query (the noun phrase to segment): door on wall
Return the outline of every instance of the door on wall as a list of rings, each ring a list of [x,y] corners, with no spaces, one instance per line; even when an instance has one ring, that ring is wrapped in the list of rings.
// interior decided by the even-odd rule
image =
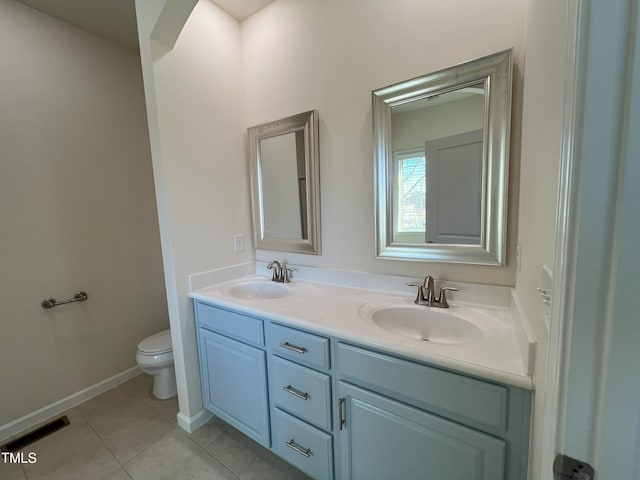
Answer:
[[[556,254],[556,280],[550,338],[550,377],[547,382],[547,396],[552,392],[551,401],[545,404],[546,440],[554,449],[543,460],[545,478],[551,478],[552,457],[559,453],[575,458],[579,462],[556,462],[555,478],[606,479],[640,479],[640,300],[638,293],[640,274],[640,222],[638,214],[640,198],[640,88],[640,12],[635,1],[613,0],[606,2],[584,2],[570,1],[576,25],[576,66],[571,88],[575,89],[576,117],[564,141],[571,147],[563,166],[567,187],[560,201],[557,245],[562,245]]]
[[[483,158],[483,130],[479,129],[425,142],[427,190],[426,208],[427,214],[426,243],[468,244],[479,245],[481,241],[482,170]]]

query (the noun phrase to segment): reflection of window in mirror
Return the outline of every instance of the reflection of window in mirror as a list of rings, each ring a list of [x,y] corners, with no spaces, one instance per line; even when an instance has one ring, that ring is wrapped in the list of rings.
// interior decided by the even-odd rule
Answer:
[[[498,265],[505,265],[506,247],[506,226],[512,71],[512,50],[499,52],[372,91],[376,201],[376,246],[377,258]]]
[[[477,183],[481,189],[483,128],[485,117],[485,82],[481,81],[445,92],[394,105],[391,110],[393,162],[393,231],[392,242],[396,244],[480,244],[481,206],[481,191],[474,187]],[[466,146],[470,140],[464,133],[475,131],[473,139],[474,149],[470,151]],[[473,188],[467,189],[470,183]]]
[[[396,182],[394,203],[394,224],[393,241],[404,243],[420,243],[425,241],[426,217],[426,166],[424,149],[408,150],[394,152],[394,166]]]

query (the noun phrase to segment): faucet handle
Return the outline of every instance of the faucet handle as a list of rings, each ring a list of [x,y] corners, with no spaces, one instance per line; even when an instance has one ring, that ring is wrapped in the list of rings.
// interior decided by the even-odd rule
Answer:
[[[277,282],[279,282],[282,275],[282,267],[280,263],[276,260],[272,260],[266,267],[268,269],[273,270],[272,277],[272,281]]]
[[[435,283],[434,278],[430,275],[428,275],[424,278],[423,287],[426,291],[426,299],[427,305],[431,305],[433,303],[437,301],[435,293]]]
[[[289,283],[291,280],[291,273],[296,270],[293,268],[289,268],[285,266],[284,265],[282,269],[283,271],[283,282],[285,283]]]
[[[421,283],[408,283],[405,285],[410,286],[417,287],[417,294],[416,298],[414,302],[415,303],[419,305],[424,305],[426,302],[424,295],[424,285]]]
[[[458,291],[458,289],[457,288],[445,286],[440,289],[440,295],[437,303],[438,303],[440,307],[445,308],[449,308],[449,307],[446,296],[446,291]]]

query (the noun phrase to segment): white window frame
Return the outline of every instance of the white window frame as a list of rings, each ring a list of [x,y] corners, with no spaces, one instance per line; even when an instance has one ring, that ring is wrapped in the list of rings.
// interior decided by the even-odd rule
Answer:
[[[394,176],[395,182],[394,187],[393,210],[393,218],[394,222],[393,229],[393,239],[394,243],[424,243],[426,240],[426,191],[425,194],[425,230],[411,232],[399,231],[399,223],[401,215],[399,214],[400,206],[400,191],[401,173],[400,163],[407,159],[419,157],[425,158],[425,189],[426,187],[426,156],[424,148],[400,150],[394,152]]]

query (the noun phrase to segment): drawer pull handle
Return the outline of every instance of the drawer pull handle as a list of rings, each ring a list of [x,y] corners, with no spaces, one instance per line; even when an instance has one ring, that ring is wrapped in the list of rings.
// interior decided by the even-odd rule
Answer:
[[[307,448],[306,449],[302,447],[295,443],[294,439],[293,438],[289,441],[284,443],[288,446],[288,447],[307,458],[308,458],[312,455],[311,449]]]
[[[344,427],[346,423],[346,421],[344,413],[345,402],[345,398],[344,397],[338,399],[338,416],[339,430],[343,430]]]
[[[307,353],[307,349],[304,347],[299,347],[288,342],[284,342],[279,345],[284,348],[295,352],[301,354]]]
[[[299,398],[305,400],[309,400],[310,396],[307,392],[303,392],[289,385],[283,387],[283,390]]]

